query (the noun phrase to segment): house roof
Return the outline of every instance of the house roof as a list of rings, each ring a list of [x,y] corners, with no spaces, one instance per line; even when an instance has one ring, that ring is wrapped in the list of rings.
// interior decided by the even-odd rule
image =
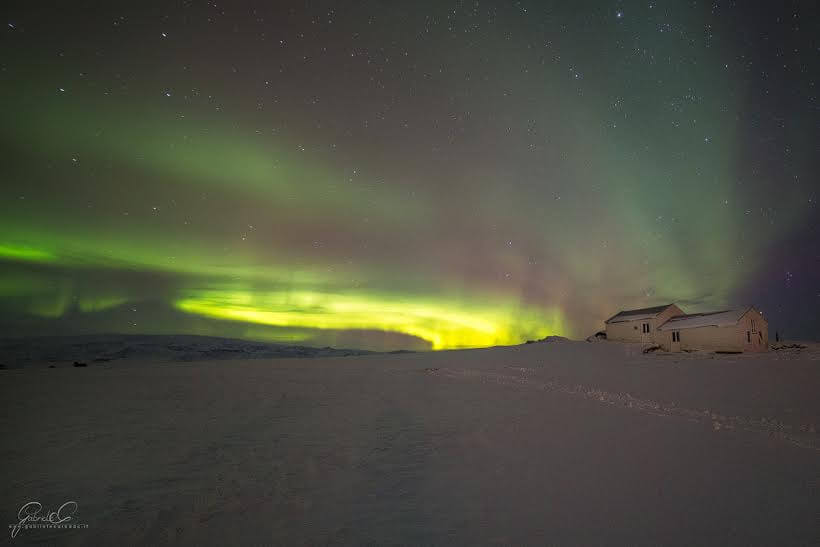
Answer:
[[[665,305],[633,310],[623,310],[605,321],[605,323],[615,323],[629,321],[635,321],[654,317],[674,304],[670,303]]]
[[[714,326],[719,327],[736,325],[740,319],[751,307],[744,308],[705,313],[688,314],[677,316],[671,318],[658,328],[662,331],[676,330],[710,326]]]

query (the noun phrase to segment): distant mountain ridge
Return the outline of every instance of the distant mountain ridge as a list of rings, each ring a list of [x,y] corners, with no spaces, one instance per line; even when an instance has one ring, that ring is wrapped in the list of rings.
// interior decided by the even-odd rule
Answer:
[[[0,364],[11,368],[31,365],[70,364],[76,361],[90,364],[124,360],[144,360],[181,362],[205,360],[285,358],[306,357],[331,357],[372,354],[377,352],[353,349],[320,348],[296,345],[289,345],[216,337],[192,335],[148,335],[100,334],[95,335],[51,336],[0,339]]]

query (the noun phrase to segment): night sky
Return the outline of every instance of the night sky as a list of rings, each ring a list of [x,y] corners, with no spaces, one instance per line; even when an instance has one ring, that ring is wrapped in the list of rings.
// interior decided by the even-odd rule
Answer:
[[[588,337],[619,309],[675,302],[690,312],[754,304],[769,318],[771,335],[818,340],[820,327],[820,224],[818,220],[820,17],[817,1],[482,2],[199,2],[58,4],[1,8],[0,65],[2,199],[0,203],[0,326],[3,336],[91,333],[191,333],[311,345],[381,349],[437,349],[513,344],[550,335]]]

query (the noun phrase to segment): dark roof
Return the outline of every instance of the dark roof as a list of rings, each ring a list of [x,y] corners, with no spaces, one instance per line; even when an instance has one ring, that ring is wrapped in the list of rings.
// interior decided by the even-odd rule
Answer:
[[[628,316],[655,316],[674,304],[672,303],[664,305],[646,308],[630,310],[623,310],[606,320],[605,323],[610,322],[617,318],[623,320],[629,320]]]
[[[675,320],[680,320],[692,318],[697,317],[705,317],[713,315],[726,313],[731,311],[735,311],[737,310],[728,309],[724,310],[709,312],[702,312],[689,314],[685,314],[674,316],[669,319],[670,321]]]
[[[674,330],[703,327],[719,327],[736,325],[738,322],[752,307],[742,308],[712,312],[688,314],[673,317],[659,328],[659,330]]]

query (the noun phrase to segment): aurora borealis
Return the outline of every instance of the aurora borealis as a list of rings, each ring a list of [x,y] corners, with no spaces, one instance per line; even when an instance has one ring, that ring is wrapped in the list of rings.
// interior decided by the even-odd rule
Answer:
[[[817,209],[818,90],[818,15],[815,3],[795,2],[754,7],[738,2],[475,2],[218,4],[206,2],[121,6],[6,8],[0,52],[3,150],[0,231],[0,322],[7,336],[96,332],[189,333],[366,349],[437,349],[512,344],[553,334],[587,337],[618,309],[676,301],[690,311],[754,303],[766,313],[772,331],[816,339],[820,298],[820,233]]]

